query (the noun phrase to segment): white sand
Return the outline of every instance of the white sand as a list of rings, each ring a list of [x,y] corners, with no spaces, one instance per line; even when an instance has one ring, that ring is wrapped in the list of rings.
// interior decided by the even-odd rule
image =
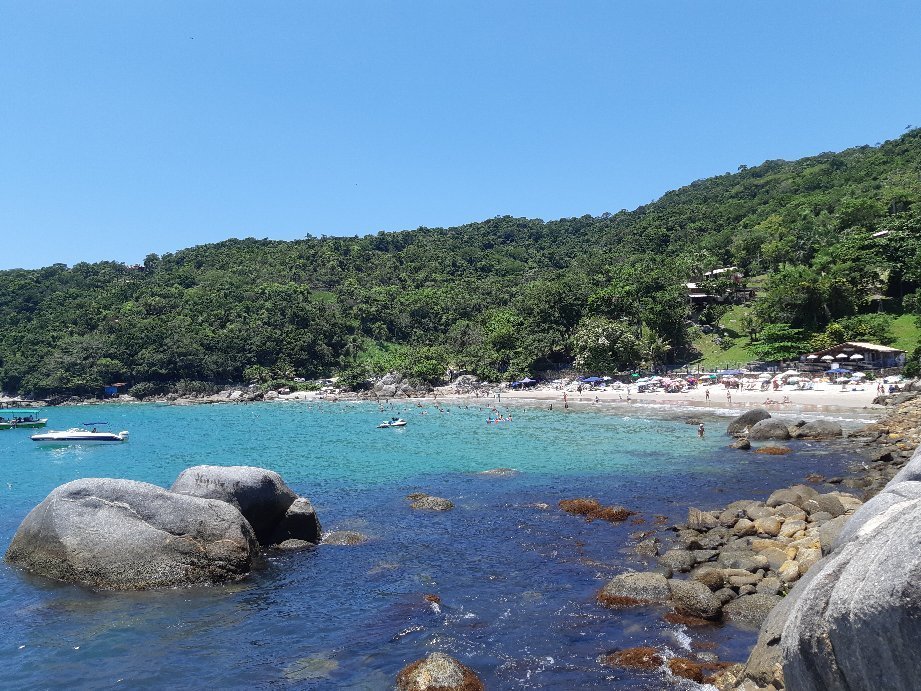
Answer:
[[[684,393],[636,393],[636,387],[631,387],[630,403],[641,405],[648,404],[661,405],[692,406],[717,410],[756,407],[763,407],[773,411],[786,411],[809,410],[814,411],[870,408],[881,411],[884,407],[871,404],[877,394],[875,384],[863,385],[863,390],[842,390],[841,386],[825,385],[816,389],[800,391],[796,390],[771,392],[731,390],[731,403],[726,394],[726,389],[719,385],[694,389]],[[520,391],[501,391],[501,403],[554,402],[554,407],[563,405],[563,391],[543,388]],[[586,389],[580,394],[576,392],[567,392],[568,403],[575,406],[595,403],[596,397],[599,403],[628,403],[626,390],[593,391]],[[458,398],[496,403],[495,397],[482,397],[446,395],[439,394],[438,399],[452,400]],[[789,399],[789,403],[765,404],[765,400],[783,401],[785,397]],[[706,390],[710,390],[710,400],[706,401]]]

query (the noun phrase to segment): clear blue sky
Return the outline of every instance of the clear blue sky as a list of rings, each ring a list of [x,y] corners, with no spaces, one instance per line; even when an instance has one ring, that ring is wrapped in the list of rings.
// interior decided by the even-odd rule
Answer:
[[[897,137],[907,125],[921,125],[921,25],[916,2],[523,1],[519,2],[255,1],[0,0],[0,269],[107,259],[135,262],[147,255],[232,237],[294,238],[452,225],[508,214],[549,219],[633,208],[689,181],[775,158],[790,158]]]

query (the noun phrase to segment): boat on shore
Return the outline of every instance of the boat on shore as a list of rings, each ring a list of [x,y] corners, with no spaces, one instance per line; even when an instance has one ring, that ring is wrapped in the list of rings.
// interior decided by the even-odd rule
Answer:
[[[99,431],[94,428],[90,430],[83,428],[73,428],[65,431],[51,431],[44,433],[32,435],[31,440],[41,445],[91,445],[120,443],[128,441],[129,431],[122,431],[118,433]]]
[[[394,417],[389,421],[385,421],[379,424],[376,428],[389,428],[404,427],[407,425],[407,421],[401,418]]]
[[[0,430],[20,428],[41,428],[46,426],[48,419],[40,417],[40,411],[33,409],[26,409],[0,409]]]

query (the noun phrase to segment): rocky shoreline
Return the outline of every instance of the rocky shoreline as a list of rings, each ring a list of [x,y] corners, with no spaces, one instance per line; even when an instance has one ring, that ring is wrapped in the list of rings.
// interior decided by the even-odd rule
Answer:
[[[642,530],[632,534],[634,552],[655,562],[649,571],[628,572],[611,579],[598,594],[599,605],[614,609],[648,606],[668,607],[667,621],[684,624],[692,635],[695,628],[726,622],[745,628],[760,629],[759,638],[746,664],[720,662],[713,653],[703,649],[693,653],[644,647],[614,651],[600,658],[601,664],[711,683],[722,691],[733,689],[776,691],[785,687],[778,643],[799,583],[807,584],[815,566],[831,554],[853,530],[847,524],[860,509],[901,473],[921,441],[921,393],[911,392],[878,400],[891,407],[881,419],[847,435],[847,444],[858,444],[863,461],[851,466],[848,477],[808,476],[804,483],[773,491],[765,500],[741,499],[710,511],[690,506],[686,522],[672,526],[666,534]],[[797,438],[832,439],[842,432],[826,422],[790,424],[771,417],[767,411],[752,409],[729,424],[728,434],[741,436],[731,447],[748,450],[751,440],[772,442]],[[821,492],[815,486],[822,484],[847,488]]]

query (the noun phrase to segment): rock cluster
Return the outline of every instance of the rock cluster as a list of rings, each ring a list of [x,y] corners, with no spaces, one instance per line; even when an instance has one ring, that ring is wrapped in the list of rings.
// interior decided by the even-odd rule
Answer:
[[[405,378],[401,373],[393,372],[384,376],[374,384],[370,391],[365,393],[362,397],[378,399],[406,398],[430,395],[433,389],[428,385],[418,381]]]
[[[860,478],[831,478],[827,481],[864,489],[866,502],[855,511],[831,519],[819,528],[819,539],[824,557],[813,565],[763,623],[757,642],[745,666],[725,672],[715,684],[721,689],[778,689],[877,688],[908,689],[917,688],[915,642],[921,634],[921,595],[917,587],[917,573],[921,572],[921,527],[921,450],[915,451],[921,441],[921,397],[901,394],[888,416],[849,436],[866,445],[866,462],[859,468]]]
[[[9,563],[46,577],[100,589],[133,590],[231,582],[245,577],[258,559],[260,544],[286,548],[310,546],[320,541],[320,524],[309,501],[296,495],[276,473],[261,468],[200,466],[183,471],[169,491],[151,484],[119,479],[80,479],[58,487],[25,517],[4,557]]]
[[[841,425],[834,421],[827,420],[803,421],[791,422],[772,417],[768,411],[759,408],[747,411],[733,420],[727,427],[727,434],[753,441],[785,441],[791,439],[825,440],[840,437],[844,434]],[[733,444],[733,448],[747,448],[743,445]]]
[[[745,500],[733,502],[722,510],[708,511],[689,508],[687,522],[673,527],[676,545],[658,557],[658,571],[621,574],[606,584],[598,594],[598,602],[612,609],[655,603],[670,605],[679,616],[703,620],[730,620],[739,625],[757,628],[796,581],[829,550],[846,517],[861,507],[860,499],[843,492],[819,493],[812,487],[798,485],[773,492],[766,501]]]

